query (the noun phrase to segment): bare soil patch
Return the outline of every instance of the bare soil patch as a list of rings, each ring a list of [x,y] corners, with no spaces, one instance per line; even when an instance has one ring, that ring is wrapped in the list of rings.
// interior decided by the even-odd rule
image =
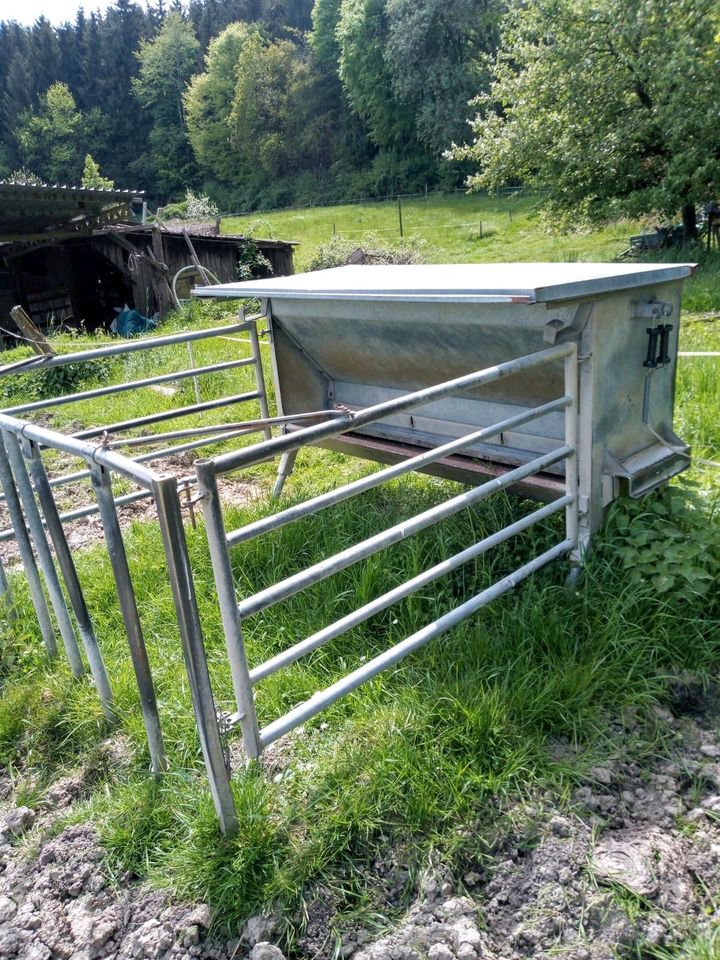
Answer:
[[[102,523],[96,513],[65,524],[65,533],[71,550],[75,551],[87,549],[103,540]],[[241,505],[249,503],[259,498],[264,491],[256,484],[240,477],[224,476],[217,479],[223,504]],[[95,503],[95,498],[88,479],[54,488],[56,502],[61,513],[67,513]],[[157,522],[156,506],[150,497],[118,507],[118,515],[122,529],[126,529],[136,522]],[[162,461],[162,471],[183,479],[192,475],[195,458],[188,454],[182,454]],[[0,541],[0,560],[10,571],[21,562],[16,540]],[[81,467],[75,459],[68,458],[66,463],[57,462],[53,475],[78,471]],[[0,502],[0,531],[10,527],[10,520],[4,502]],[[184,507],[185,519],[190,522],[189,508]],[[196,516],[200,516],[201,507],[195,504],[194,511]],[[129,485],[127,491],[116,490],[116,496],[131,491]],[[196,487],[190,486],[190,494],[194,495]]]
[[[335,953],[360,960],[518,960],[525,957],[595,960],[612,956],[651,956],[653,949],[681,941],[687,934],[717,923],[716,899],[720,886],[720,727],[714,694],[680,681],[672,711],[659,708],[642,719],[631,709],[607,727],[611,753],[562,801],[550,791],[506,802],[495,810],[495,837],[472,823],[463,828],[471,848],[477,835],[477,851],[458,876],[436,859],[418,880],[412,879],[400,849],[363,871],[375,901],[375,928],[369,929],[358,922],[342,927],[333,891],[321,887],[310,900],[304,923],[299,919],[299,957],[330,959]],[[130,877],[109,878],[98,838],[91,824],[73,826],[48,839],[48,826],[84,792],[82,778],[65,777],[51,786],[34,810],[12,806],[12,792],[5,783],[6,811],[0,829],[0,956],[25,960],[117,960],[196,957],[224,960],[253,954],[253,960],[279,960],[281,953],[264,943],[278,927],[271,918],[255,917],[241,930],[215,934],[211,905],[173,903],[166,893],[148,890]],[[583,761],[572,744],[557,742],[552,747],[562,759]],[[399,905],[407,900],[408,885],[416,885],[409,909],[397,920]],[[28,832],[38,843],[32,855],[18,837]]]

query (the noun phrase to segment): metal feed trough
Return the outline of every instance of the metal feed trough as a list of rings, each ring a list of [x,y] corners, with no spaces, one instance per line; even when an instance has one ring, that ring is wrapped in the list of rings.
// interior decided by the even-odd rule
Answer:
[[[86,510],[100,510],[140,690],[154,771],[165,767],[159,718],[116,506],[134,497],[155,498],[194,707],[215,804],[224,830],[237,824],[222,738],[239,726],[248,759],[347,693],[465,619],[554,559],[568,554],[576,566],[607,505],[623,490],[635,497],[651,490],[689,465],[689,450],[671,430],[681,282],[693,269],[687,265],[495,264],[454,266],[349,267],[290,277],[195,289],[198,297],[261,298],[261,316],[222,329],[133,342],[91,352],[156,349],[160,343],[249,332],[251,356],[213,367],[253,364],[255,390],[131,421],[100,426],[69,437],[17,418],[40,406],[32,403],[0,415],[6,457],[0,448],[0,474],[27,578],[49,653],[56,643],[43,589],[43,580],[74,672],[83,669],[74,635],[77,628],[109,717],[113,696],[72,561],[52,492],[63,478],[46,479],[42,451],[56,449],[85,459],[96,499]],[[536,509],[304,638],[261,664],[247,663],[242,621],[506,488],[541,501]],[[538,522],[561,511],[565,529],[555,545],[289,711],[260,728],[253,689],[267,677]],[[260,590],[238,592],[229,557],[235,550],[241,566],[243,544],[414,470],[437,474],[469,484],[445,501]],[[291,470],[298,450],[307,445],[327,446],[388,465],[367,476],[228,531],[224,523],[219,477],[279,456],[277,494]],[[236,704],[219,720],[209,676],[182,515],[186,499],[202,506]],[[256,419],[155,434],[153,442],[176,445],[131,458],[146,438],[116,439],[120,433],[184,415],[246,402],[259,405]],[[180,449],[195,450],[221,439],[227,452],[195,462],[193,475],[179,478],[147,467],[148,460]],[[267,328],[278,416],[269,417],[255,320]],[[131,479],[139,490],[113,498],[111,474]],[[47,538],[49,534],[72,608],[67,610]],[[177,372],[174,377],[214,376],[209,368]],[[262,432],[264,440],[244,447],[251,431]],[[62,398],[41,404],[43,409],[78,398]],[[188,482],[198,483],[194,497],[186,493]],[[147,379],[121,389],[145,388]]]

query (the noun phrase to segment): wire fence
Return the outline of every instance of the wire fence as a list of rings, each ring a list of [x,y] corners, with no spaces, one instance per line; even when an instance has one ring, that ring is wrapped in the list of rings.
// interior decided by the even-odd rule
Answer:
[[[260,209],[247,209],[243,211],[233,211],[221,212],[221,218],[260,217],[270,214],[322,207],[346,206],[378,204],[415,199],[430,199],[436,197],[468,196],[470,192],[465,188],[459,187],[448,190],[426,190],[422,192],[410,193],[390,193],[374,196],[364,196],[348,199],[314,199],[283,206]],[[504,198],[510,201],[518,199],[523,196],[541,196],[542,191],[530,190],[523,186],[500,188],[496,191],[472,191],[473,196],[492,198]]]
[[[422,234],[440,232],[444,230],[459,229],[465,228],[477,230],[480,237],[482,237],[484,228],[482,220],[476,220],[472,221],[444,223],[431,227],[422,226]],[[362,236],[368,234],[397,234],[400,227],[396,226],[379,228],[370,226],[362,229],[347,230],[343,228],[334,230],[332,234],[342,237]],[[402,236],[405,231],[405,225],[401,234]]]

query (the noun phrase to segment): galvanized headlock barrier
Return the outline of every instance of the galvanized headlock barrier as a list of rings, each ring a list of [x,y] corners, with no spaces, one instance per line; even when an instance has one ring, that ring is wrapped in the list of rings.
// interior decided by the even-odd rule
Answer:
[[[565,343],[357,410],[333,410],[283,417],[269,417],[256,325],[252,320],[220,328],[120,344],[84,353],[28,362],[22,369],[69,363],[247,331],[252,357],[25,404],[0,413],[0,482],[13,529],[0,533],[0,539],[15,537],[48,656],[57,654],[56,628],[74,676],[84,674],[83,652],[108,721],[114,716],[112,687],[64,529],[68,522],[97,512],[100,516],[141,701],[153,772],[159,775],[167,766],[155,689],[117,508],[144,497],[155,501],[196,720],[214,802],[223,831],[234,831],[237,822],[223,737],[235,726],[241,729],[246,757],[256,759],[267,746],[383,670],[449,630],[553,560],[567,554],[578,561],[586,534],[578,529],[578,359],[576,343]],[[563,395],[349,483],[234,530],[225,530],[218,477],[279,456],[282,477],[300,448],[349,433],[393,415],[557,361],[565,362]],[[564,440],[557,447],[422,512],[252,595],[238,597],[229,552],[254,538],[311,515],[396,478],[423,469],[469,447],[548,414],[564,411]],[[471,545],[258,665],[248,664],[241,628],[244,620],[316,583],[527,478],[564,462],[564,495]],[[558,543],[262,728],[258,725],[254,689],[260,681],[515,535],[561,511],[565,516],[565,531]],[[17,417],[63,404],[187,377],[200,377],[249,364],[254,365],[257,389],[248,392],[88,429],[69,436]],[[182,491],[197,482],[195,501],[201,503],[223,625],[236,708],[228,720],[217,711],[209,673],[194,582],[184,528]],[[259,403],[259,419],[122,439],[117,434],[193,413],[246,402]],[[145,463],[254,432],[265,435],[261,442],[195,463],[195,475],[182,478],[157,472]],[[92,498],[89,504],[61,514],[53,488],[85,479],[92,483]],[[43,458],[44,451],[59,451],[84,460],[85,469],[50,479]],[[130,480],[137,490],[117,496],[112,488],[116,476]],[[173,445],[132,457],[135,446],[180,440]],[[0,564],[0,597],[10,604],[8,580]],[[290,432],[273,438],[272,429],[290,422]],[[321,421],[302,428],[303,419]]]

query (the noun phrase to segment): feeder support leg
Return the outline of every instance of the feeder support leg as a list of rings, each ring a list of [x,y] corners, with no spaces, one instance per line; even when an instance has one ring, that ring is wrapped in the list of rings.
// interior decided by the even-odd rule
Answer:
[[[287,479],[292,473],[297,456],[298,450],[293,450],[282,454],[280,461],[277,478],[272,493],[273,498],[278,498],[281,494]]]

